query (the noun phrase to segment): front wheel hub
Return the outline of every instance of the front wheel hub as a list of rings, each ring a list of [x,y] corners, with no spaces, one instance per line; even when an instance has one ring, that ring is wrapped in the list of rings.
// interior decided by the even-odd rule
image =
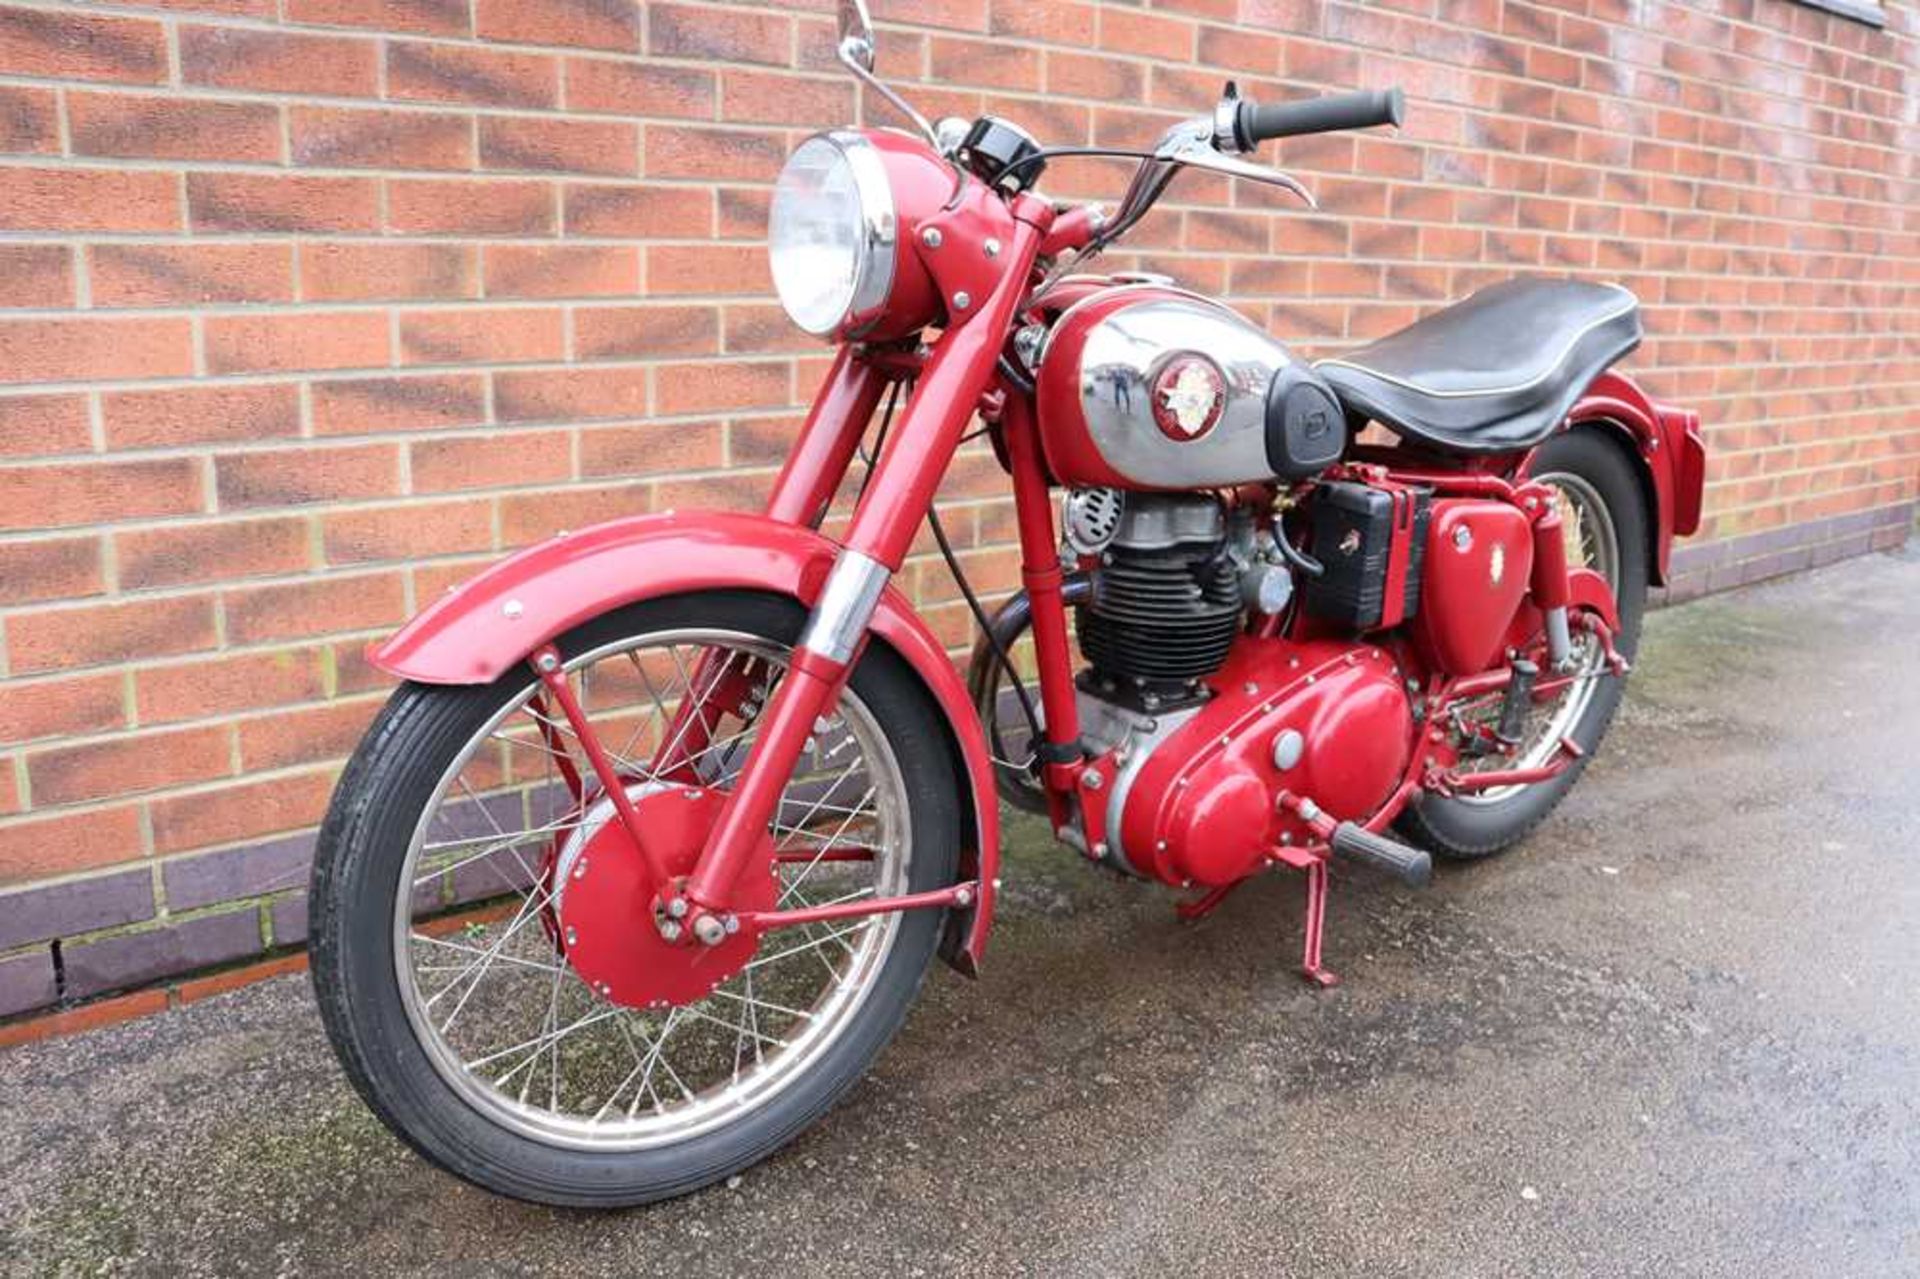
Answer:
[[[655,909],[678,891],[678,883],[691,873],[724,805],[725,793],[652,781],[628,787],[650,850],[662,865],[668,881],[656,884],[608,796],[591,805],[560,851],[555,866],[554,905],[569,964],[594,991],[614,1003],[633,1008],[660,1008],[697,1002],[744,968],[757,949],[759,930],[743,922],[715,944],[701,944],[682,934],[670,940],[659,926]],[[769,835],[761,835],[761,845],[734,887],[732,906],[735,911],[772,910],[777,899],[778,873]]]

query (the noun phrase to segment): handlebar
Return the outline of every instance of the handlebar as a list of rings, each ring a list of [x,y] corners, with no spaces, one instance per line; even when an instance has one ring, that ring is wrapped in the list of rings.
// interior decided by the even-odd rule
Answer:
[[[1404,116],[1404,94],[1398,90],[1357,91],[1311,99],[1261,105],[1247,99],[1239,102],[1233,125],[1234,140],[1242,151],[1251,151],[1264,141],[1289,136],[1402,123]]]

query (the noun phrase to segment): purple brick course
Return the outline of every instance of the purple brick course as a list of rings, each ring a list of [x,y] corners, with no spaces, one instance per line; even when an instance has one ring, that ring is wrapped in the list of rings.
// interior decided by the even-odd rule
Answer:
[[[186,910],[305,886],[310,871],[316,832],[311,831],[261,843],[165,862],[162,872],[168,906],[175,910]]]
[[[0,1017],[42,1008],[53,1003],[57,996],[56,972],[50,947],[43,947],[0,959]]]
[[[258,910],[250,906],[232,912],[164,923],[159,927],[64,947],[65,995],[72,999],[122,988],[131,987],[256,954],[263,949]]]
[[[307,897],[305,892],[291,896],[277,899],[272,903],[270,911],[274,945],[281,946],[304,943],[308,935],[308,920]]]
[[[0,950],[149,919],[156,913],[151,872],[144,868],[0,894]]]

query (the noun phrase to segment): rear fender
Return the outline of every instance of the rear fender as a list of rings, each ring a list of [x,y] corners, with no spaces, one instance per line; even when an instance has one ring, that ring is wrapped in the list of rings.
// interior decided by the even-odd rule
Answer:
[[[840,548],[814,530],[742,513],[696,512],[633,517],[603,523],[527,548],[491,566],[417,615],[393,636],[369,646],[368,659],[375,667],[399,678],[430,684],[488,684],[542,645],[596,616],[641,600],[702,590],[747,589],[787,595],[811,607]],[[999,860],[998,808],[988,744],[965,684],[943,648],[903,595],[889,585],[875,613],[871,630],[914,670],[937,705],[963,769],[954,782],[967,792],[971,847],[963,851],[962,877],[980,881],[975,906],[956,914],[941,953],[969,976],[976,972],[992,924]]]
[[[1698,414],[1654,402],[1633,380],[1613,370],[1596,378],[1568,415],[1568,425],[1592,424],[1611,432],[1631,451],[1653,521],[1649,581],[1662,586],[1667,580],[1673,538],[1696,533],[1700,521],[1704,475],[1704,448],[1699,432]]]

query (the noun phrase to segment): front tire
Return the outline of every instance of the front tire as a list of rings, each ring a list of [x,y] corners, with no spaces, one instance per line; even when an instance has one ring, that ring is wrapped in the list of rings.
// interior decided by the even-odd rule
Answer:
[[[497,1193],[557,1205],[613,1208],[687,1193],[760,1160],[821,1116],[861,1075],[903,1022],[936,947],[944,912],[927,909],[767,932],[753,961],[700,1002],[662,1011],[618,1007],[579,979],[560,951],[555,864],[592,819],[592,782],[574,796],[554,778],[559,759],[538,724],[537,680],[520,664],[486,687],[401,686],[346,768],[320,835],[311,890],[313,982],[329,1039],[359,1094],[395,1133],[437,1166]],[[962,822],[948,738],[918,678],[896,654],[872,644],[778,810],[776,839],[799,854],[777,865],[792,905],[945,887],[955,880]],[[697,786],[728,788],[751,739],[754,720],[806,618],[803,608],[785,597],[711,591],[642,602],[590,622],[556,642],[609,749],[622,740],[621,758],[649,759],[698,678],[700,653],[747,653],[737,669],[766,673],[723,737],[719,710]],[[635,765],[633,788],[660,788],[664,769]],[[686,675],[676,694],[657,685]]]
[[[1616,650],[1629,659],[1636,652],[1645,606],[1650,548],[1649,516],[1633,464],[1619,444],[1599,429],[1576,428],[1553,437],[1535,453],[1530,475],[1561,490],[1563,520],[1570,512],[1578,521],[1569,540],[1569,566],[1600,570],[1614,590],[1621,631],[1614,637]],[[1551,736],[1570,735],[1586,754],[1553,780],[1472,797],[1424,796],[1404,812],[1397,825],[1407,835],[1437,855],[1454,860],[1473,860],[1500,852],[1521,840],[1549,815],[1575,784],[1606,732],[1624,695],[1625,679],[1610,673],[1596,673],[1587,698]],[[1590,670],[1601,658],[1590,636],[1585,660]]]

